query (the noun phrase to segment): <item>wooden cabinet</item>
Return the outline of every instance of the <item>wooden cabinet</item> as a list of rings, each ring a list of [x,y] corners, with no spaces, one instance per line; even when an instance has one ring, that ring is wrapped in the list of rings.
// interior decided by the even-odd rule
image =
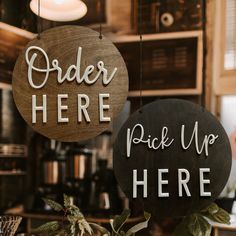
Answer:
[[[143,76],[142,85],[142,96],[165,96],[188,95],[200,95],[202,92],[203,68],[203,52],[202,31],[190,31],[186,32],[166,33],[144,35],[142,46],[143,54],[142,58]],[[109,37],[113,40],[123,56],[128,68],[129,76],[129,96],[132,97],[139,96],[140,92],[140,64],[139,60],[140,56],[140,40],[138,35],[125,35],[127,36]]]

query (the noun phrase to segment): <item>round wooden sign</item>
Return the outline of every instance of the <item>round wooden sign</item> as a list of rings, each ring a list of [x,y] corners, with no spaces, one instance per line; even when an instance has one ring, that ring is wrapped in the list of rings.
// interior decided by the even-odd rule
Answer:
[[[49,138],[61,141],[70,142],[78,141],[88,139],[97,135],[109,127],[114,118],[119,112],[123,106],[126,100],[128,92],[128,75],[125,63],[119,52],[113,43],[104,37],[101,40],[98,33],[88,28],[76,26],[64,26],[51,29],[42,33],[40,39],[35,39],[28,44],[19,57],[14,68],[13,79],[13,93],[15,102],[19,111],[28,124],[36,131]]]
[[[137,111],[130,117],[121,129],[116,140],[114,148],[114,169],[117,180],[121,188],[130,199],[136,199],[142,202],[145,210],[157,217],[167,217],[184,216],[199,210],[205,207],[213,201],[222,191],[228,179],[230,173],[232,160],[230,144],[226,133],[221,125],[215,117],[203,108],[195,104],[182,100],[168,99],[154,102],[143,107],[141,112]]]

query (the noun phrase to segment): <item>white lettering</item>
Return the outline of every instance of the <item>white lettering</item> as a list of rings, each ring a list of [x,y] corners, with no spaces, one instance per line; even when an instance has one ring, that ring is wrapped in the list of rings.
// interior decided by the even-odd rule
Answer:
[[[211,196],[211,192],[205,192],[204,187],[205,184],[210,184],[210,180],[208,179],[204,179],[204,173],[210,173],[210,168],[200,168],[199,171],[200,187],[200,196],[203,197],[209,197]]]
[[[185,192],[188,197],[191,197],[191,194],[187,185],[188,181],[189,183],[190,178],[190,174],[188,170],[184,169],[178,169],[178,182],[179,196],[182,197],[183,195],[183,187],[185,191]],[[185,174],[185,179],[183,179],[183,174]]]
[[[160,140],[157,138],[156,137],[152,139],[151,135],[148,135],[148,139],[146,140],[144,140],[144,134],[145,136],[144,128],[141,124],[137,124],[133,127],[132,132],[130,128],[127,129],[127,146],[126,144],[127,150],[127,157],[130,157],[132,143],[136,145],[140,143],[145,143],[147,144],[149,149],[153,149],[156,150],[161,148],[162,150],[169,147],[174,141],[174,139],[169,140],[168,136],[167,138],[168,133],[168,129],[167,127],[163,127],[162,129],[161,140]],[[139,138],[133,138],[135,130],[138,130],[139,132]]]
[[[110,105],[105,105],[104,103],[104,99],[109,99],[110,95],[111,94],[99,94],[99,109],[100,107],[99,112],[100,122],[110,122],[111,120],[111,118],[109,117],[105,117],[104,114],[104,110],[108,110],[110,109]]]
[[[143,186],[143,197],[146,198],[147,198],[147,170],[145,170],[147,169],[143,170],[143,181],[138,181],[137,178],[137,170],[133,170],[133,198],[137,198],[137,186]]]
[[[87,111],[88,106],[89,108],[90,101],[88,96],[84,94],[78,94],[78,121],[79,123],[82,122],[82,114],[84,114],[85,119],[87,123],[91,122],[89,115]],[[82,98],[85,102],[82,106]]]
[[[68,110],[68,106],[66,105],[62,105],[62,99],[68,99],[68,94],[58,94],[57,99],[58,99],[57,103],[58,107],[58,122],[61,123],[67,123],[69,122],[69,118],[64,118],[63,119],[62,114],[63,109],[64,111]]]
[[[82,77],[80,73],[81,67],[82,48],[80,46],[78,49],[77,56],[76,65],[69,66],[63,77],[62,70],[57,59],[53,59],[51,63],[52,67],[50,66],[50,62],[47,54],[42,48],[35,46],[31,46],[26,50],[25,57],[26,61],[28,65],[28,81],[31,87],[35,89],[40,89],[44,87],[48,81],[50,72],[57,71],[57,83],[61,84],[66,81],[71,82],[76,81],[78,85],[83,82],[88,85],[92,85],[92,84],[96,83],[100,76],[102,76],[102,81],[104,86],[108,85],[113,79],[118,69],[115,67],[112,72],[110,76],[108,76],[108,72],[105,66],[103,61],[99,61],[97,64],[97,74],[93,79],[89,79],[89,77],[95,70],[95,66],[91,65],[87,66]],[[42,55],[46,63],[46,68],[39,68],[34,65],[39,53]],[[37,85],[33,78],[33,71],[44,74],[44,77],[41,83]],[[35,51],[31,57],[29,55],[31,51]]]
[[[170,171],[167,169],[158,169],[158,197],[169,197],[169,193],[164,193],[162,189],[163,184],[164,185],[168,185],[168,180],[163,180],[163,178],[162,178],[164,173],[168,173]]]
[[[43,95],[43,102],[42,106],[37,106],[36,103],[36,95],[32,95],[32,123],[35,124],[36,122],[36,112],[38,111],[42,111],[43,113],[43,123],[47,123],[47,95]]]
[[[198,130],[198,123],[196,120],[193,132],[190,140],[188,145],[185,145],[185,125],[182,125],[181,132],[181,144],[183,149],[186,150],[190,147],[194,139],[195,143],[195,147],[198,155],[200,155],[205,149],[205,155],[208,156],[209,154],[209,145],[213,145],[216,140],[218,137],[218,135],[212,135],[214,134],[206,135],[205,136],[201,147],[199,147]]]

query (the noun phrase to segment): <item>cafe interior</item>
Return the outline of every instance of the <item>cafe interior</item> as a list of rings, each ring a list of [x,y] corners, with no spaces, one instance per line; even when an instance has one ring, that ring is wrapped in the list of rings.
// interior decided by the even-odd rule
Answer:
[[[131,209],[130,225],[139,222],[142,211],[140,205],[128,199],[119,186],[113,172],[113,145],[121,127],[131,114],[139,108],[141,98],[143,105],[156,100],[168,98],[178,98],[187,100],[203,106],[217,117],[227,132],[231,144],[232,154],[232,169],[227,185],[216,201],[220,206],[231,214],[231,225],[213,224],[213,236],[231,236],[236,235],[236,92],[236,0],[119,0],[0,0],[0,215],[22,216],[22,220],[16,232],[20,235],[32,235],[33,229],[50,220],[62,220],[61,216],[54,212],[41,198],[47,198],[62,202],[64,193],[76,204],[90,221],[109,227],[110,217],[121,213],[124,208]],[[56,27],[66,25],[85,26],[101,33],[115,44],[125,61],[129,76],[129,91],[127,100],[122,111],[109,128],[98,136],[85,141],[69,143],[49,139],[32,130],[22,118],[17,109],[12,96],[12,75],[17,58],[23,48],[41,32]],[[171,236],[179,219],[167,218],[163,219],[151,219],[148,228],[136,234],[150,236]],[[40,15],[38,9],[40,3]]]

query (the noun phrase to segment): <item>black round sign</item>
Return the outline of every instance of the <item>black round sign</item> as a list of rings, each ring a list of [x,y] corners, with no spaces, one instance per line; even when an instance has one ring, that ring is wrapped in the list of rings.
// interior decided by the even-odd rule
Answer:
[[[157,217],[180,216],[184,216],[206,207],[209,204],[221,193],[228,179],[230,173],[232,160],[231,155],[231,150],[227,134],[217,119],[209,112],[197,105],[184,100],[171,99],[157,101],[144,106],[142,110],[134,113],[121,128],[114,146],[114,167],[115,173],[118,183],[129,199],[137,199],[142,202],[145,210]]]

